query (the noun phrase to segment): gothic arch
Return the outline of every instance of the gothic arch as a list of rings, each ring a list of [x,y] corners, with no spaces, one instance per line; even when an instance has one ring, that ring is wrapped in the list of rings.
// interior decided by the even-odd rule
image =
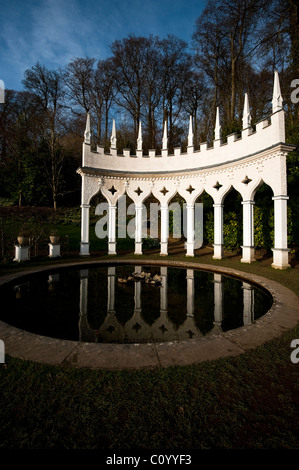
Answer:
[[[83,147],[82,166],[78,171],[82,178],[82,222],[80,255],[89,255],[89,234],[88,227],[90,198],[98,191],[99,186],[109,202],[109,233],[108,254],[116,254],[115,225],[115,206],[121,194],[130,193],[137,209],[136,225],[135,254],[142,254],[142,241],[140,229],[140,205],[151,193],[159,200],[161,207],[161,255],[167,255],[168,239],[168,212],[170,199],[178,193],[185,199],[187,208],[187,233],[186,256],[194,256],[194,205],[197,197],[205,190],[214,200],[214,258],[219,259],[223,258],[223,203],[227,193],[233,188],[242,195],[244,236],[242,250],[242,262],[247,263],[254,261],[254,251],[252,230],[254,195],[262,181],[268,184],[273,190],[275,221],[275,241],[273,251],[273,267],[281,269],[288,267],[287,229],[287,200],[286,155],[295,148],[285,143],[285,132],[284,113],[278,75],[275,71],[272,104],[272,114],[268,118],[257,123],[254,131],[251,125],[250,109],[247,94],[244,101],[243,122],[241,138],[236,134],[229,135],[225,144],[221,139],[221,125],[217,108],[213,146],[208,148],[207,143],[200,144],[200,149],[194,149],[192,121],[190,117],[187,152],[183,153],[180,148],[175,148],[173,154],[169,156],[166,122],[164,126],[161,155],[156,155],[156,150],[149,150],[148,155],[143,155],[141,125],[139,129],[136,156],[131,155],[129,150],[124,149],[121,155],[117,154],[115,122],[113,123],[110,152],[105,154],[103,147],[91,148],[90,131],[90,119],[88,115]]]

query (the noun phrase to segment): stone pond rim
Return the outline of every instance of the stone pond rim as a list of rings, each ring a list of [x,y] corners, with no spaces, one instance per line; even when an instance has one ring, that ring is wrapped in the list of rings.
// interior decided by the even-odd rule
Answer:
[[[52,365],[69,367],[82,368],[115,370],[128,369],[150,369],[173,366],[181,366],[219,359],[224,357],[235,356],[255,348],[275,338],[279,337],[288,330],[296,326],[299,321],[299,300],[296,294],[286,287],[276,282],[263,277],[243,272],[241,270],[183,261],[115,259],[113,260],[91,260],[79,263],[73,262],[34,268],[0,277],[0,286],[26,275],[78,266],[83,267],[102,265],[112,266],[121,265],[167,266],[208,271],[238,278],[262,288],[270,293],[273,299],[273,304],[269,311],[249,326],[245,326],[222,333],[184,341],[175,341],[166,343],[120,344],[82,343],[78,341],[61,340],[35,334],[13,327],[6,323],[0,321],[0,337],[4,342],[6,354],[19,359]]]

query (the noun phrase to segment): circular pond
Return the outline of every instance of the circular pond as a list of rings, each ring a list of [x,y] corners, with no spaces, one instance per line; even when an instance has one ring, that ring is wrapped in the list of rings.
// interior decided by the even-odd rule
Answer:
[[[242,280],[218,273],[207,272],[203,270],[164,266],[100,265],[91,265],[62,268],[25,276],[0,287],[2,305],[7,306],[1,311],[0,320],[13,326],[36,334],[54,338],[91,343],[157,343],[195,339],[212,333],[226,332],[252,323],[266,313],[272,305],[272,298],[267,291]]]

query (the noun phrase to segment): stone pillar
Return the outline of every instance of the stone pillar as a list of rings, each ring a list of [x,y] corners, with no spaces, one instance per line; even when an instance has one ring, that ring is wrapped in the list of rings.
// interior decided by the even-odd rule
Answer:
[[[244,281],[242,286],[243,292],[243,325],[250,325],[254,320],[254,291],[253,287],[249,284],[245,282]]]
[[[253,208],[255,203],[251,200],[246,201],[242,201],[243,209],[243,239],[242,254],[241,263],[251,263],[255,261],[254,254],[254,212]]]
[[[220,274],[215,273],[214,276],[214,323],[219,326],[221,326],[223,315],[223,290],[222,275]]]
[[[30,255],[29,251],[30,249],[29,245],[24,245],[16,244],[15,247],[15,257],[13,261],[21,262],[30,260]]]
[[[60,257],[60,243],[50,243],[48,244],[49,248],[49,257],[52,258]]]
[[[214,252],[213,259],[222,259],[223,257],[223,204],[215,204],[213,205],[214,209]]]
[[[108,267],[108,290],[107,309],[108,313],[114,313],[115,311],[115,267]]]
[[[287,234],[287,204],[288,196],[276,196],[272,198],[274,201],[274,240],[275,238],[274,248],[272,248],[273,254],[273,260],[272,267],[278,269],[285,269],[289,267],[288,259]]]
[[[135,250],[134,254],[137,255],[142,255],[142,225],[143,221],[142,217],[143,213],[142,210],[142,206],[139,206],[135,204],[135,213],[136,211],[135,220]]]
[[[90,205],[88,204],[82,204],[81,207],[81,236],[80,251],[80,255],[83,256],[89,256],[89,215]]]
[[[186,247],[187,249],[186,256],[193,257],[194,257],[194,231],[195,233],[194,226],[194,205],[188,205],[186,206],[187,216],[187,238]]]
[[[189,316],[193,317],[194,315],[194,270],[192,269],[187,269],[187,273],[186,277],[187,283],[187,316]]]
[[[111,255],[115,255],[116,253],[116,206],[113,206],[109,204],[108,213],[108,254]]]
[[[169,210],[168,205],[164,206],[161,205],[161,239],[160,244],[161,248],[160,253],[161,256],[165,256],[168,255],[168,248],[169,228]]]

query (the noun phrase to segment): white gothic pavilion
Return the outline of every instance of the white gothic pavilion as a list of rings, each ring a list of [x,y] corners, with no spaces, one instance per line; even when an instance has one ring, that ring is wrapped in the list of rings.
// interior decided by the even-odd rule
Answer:
[[[124,149],[122,154],[117,154],[115,120],[112,129],[110,153],[106,154],[102,146],[97,146],[96,151],[91,148],[90,118],[88,114],[83,146],[82,167],[77,170],[82,177],[81,226],[80,255],[89,256],[89,222],[90,200],[101,191],[108,203],[108,254],[116,254],[116,218],[117,204],[120,197],[126,194],[132,199],[135,205],[135,254],[142,254],[142,209],[144,201],[152,194],[159,201],[161,214],[160,255],[168,255],[169,219],[169,205],[171,200],[177,193],[185,200],[187,216],[186,256],[194,256],[195,201],[205,190],[214,200],[214,259],[221,259],[223,255],[223,206],[225,197],[233,187],[242,195],[243,217],[243,241],[241,262],[250,263],[254,261],[254,200],[257,189],[265,182],[273,190],[274,212],[274,228],[273,267],[279,269],[288,268],[287,223],[287,185],[286,160],[287,154],[295,148],[285,143],[285,118],[282,102],[278,73],[275,71],[271,117],[257,123],[255,132],[252,128],[248,97],[245,93],[241,138],[235,133],[228,136],[226,144],[221,142],[221,127],[219,117],[219,107],[217,111],[213,147],[208,147],[206,143],[200,144],[200,149],[194,149],[193,142],[192,117],[190,118],[187,153],[182,153],[180,148],[176,148],[171,156],[168,152],[166,122],[164,126],[161,155],[156,155],[156,150],[150,150],[148,155],[143,155],[141,126],[140,124],[136,155],[131,155],[129,150]]]

